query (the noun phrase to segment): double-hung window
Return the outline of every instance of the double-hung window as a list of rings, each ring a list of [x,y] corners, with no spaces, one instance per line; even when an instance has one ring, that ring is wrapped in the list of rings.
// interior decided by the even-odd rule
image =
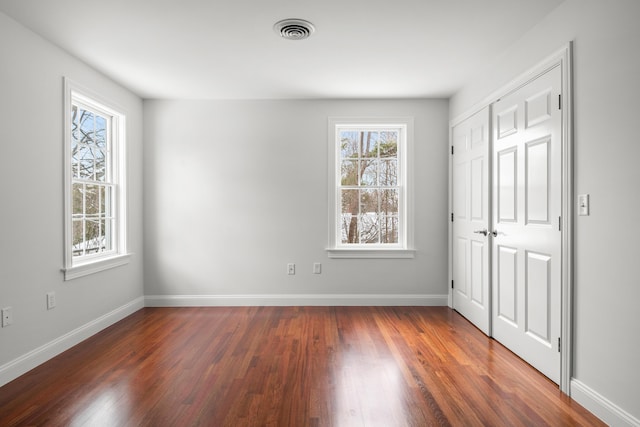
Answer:
[[[409,118],[377,119],[353,119],[329,118],[329,181],[330,231],[328,252],[330,257],[361,258],[382,258],[413,257],[411,212],[412,202],[409,156],[411,145],[413,119]]]
[[[65,79],[65,271],[66,280],[114,267],[129,262],[126,251],[125,158],[125,117],[115,109],[69,80]]]

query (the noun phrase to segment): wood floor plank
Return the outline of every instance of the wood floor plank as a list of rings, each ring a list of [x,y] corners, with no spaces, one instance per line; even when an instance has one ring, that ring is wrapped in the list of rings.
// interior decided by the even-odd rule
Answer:
[[[0,426],[385,426],[603,426],[598,419],[558,390],[557,386],[495,341],[485,336],[457,313],[445,307],[204,307],[196,308],[145,308],[8,384],[0,388]]]

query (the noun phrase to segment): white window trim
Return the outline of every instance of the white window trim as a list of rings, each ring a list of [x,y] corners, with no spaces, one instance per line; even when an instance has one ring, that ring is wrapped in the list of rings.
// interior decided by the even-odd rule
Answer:
[[[414,221],[413,167],[414,117],[328,117],[328,186],[329,244],[326,250],[329,258],[368,258],[375,259],[414,258],[415,252],[413,244]],[[400,243],[396,245],[345,245],[341,243],[339,235],[341,231],[338,218],[339,214],[338,209],[340,205],[338,185],[340,179],[339,170],[337,166],[340,154],[336,144],[338,128],[347,126],[360,127],[398,127],[402,128],[404,136],[399,143],[399,171],[403,184],[401,188],[404,204],[398,208],[402,226],[399,236]]]
[[[64,77],[64,266],[62,270],[64,274],[64,280],[70,280],[126,264],[130,261],[131,254],[127,253],[127,236],[126,147],[126,118],[119,108],[99,95]],[[112,173],[116,184],[115,197],[116,202],[115,213],[116,243],[113,250],[100,254],[83,257],[83,259],[74,259],[72,252],[72,203],[73,199],[72,190],[71,155],[70,149],[71,131],[71,112],[73,99],[107,114],[113,118],[112,129],[112,137],[114,142],[112,146],[113,169]]]

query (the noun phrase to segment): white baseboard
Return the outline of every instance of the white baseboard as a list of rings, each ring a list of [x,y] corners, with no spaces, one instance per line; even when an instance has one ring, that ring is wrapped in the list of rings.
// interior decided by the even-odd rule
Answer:
[[[571,398],[584,407],[610,426],[617,427],[640,427],[640,420],[627,412],[577,379],[571,379]]]
[[[115,323],[144,307],[144,298],[140,297],[80,327],[9,362],[0,367],[0,386],[1,386],[15,379],[34,368],[56,356]]]
[[[145,307],[178,307],[201,306],[447,306],[448,295],[426,295],[420,294],[414,295],[358,294],[292,294],[288,295],[151,295],[145,296]]]

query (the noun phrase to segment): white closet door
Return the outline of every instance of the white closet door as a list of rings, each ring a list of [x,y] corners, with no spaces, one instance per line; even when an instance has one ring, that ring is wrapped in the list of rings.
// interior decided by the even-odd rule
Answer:
[[[561,233],[559,226],[561,211],[561,113],[559,103],[561,91],[561,70],[558,66],[493,104],[493,175],[492,198],[493,231],[498,233],[492,240],[492,336],[558,384],[560,377],[559,339],[561,330]]]
[[[489,258],[490,254],[489,237],[489,162],[490,156],[489,145],[489,108],[487,107],[453,128],[453,177],[453,222],[452,226],[453,308],[477,326],[481,330],[489,336],[491,315],[490,308]]]

